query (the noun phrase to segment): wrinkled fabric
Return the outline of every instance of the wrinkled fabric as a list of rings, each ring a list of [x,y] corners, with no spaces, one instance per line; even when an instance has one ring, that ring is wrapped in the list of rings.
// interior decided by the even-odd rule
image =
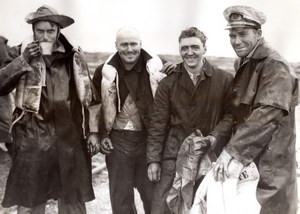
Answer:
[[[109,134],[113,127],[116,117],[117,113],[121,112],[121,106],[124,102],[127,97],[127,94],[124,95],[125,99],[121,97],[122,91],[120,91],[120,83],[126,82],[128,88],[127,90],[131,95],[136,104],[138,109],[142,115],[141,119],[142,119],[145,125],[148,126],[148,118],[144,118],[143,116],[149,114],[149,109],[152,104],[153,98],[156,92],[156,90],[160,81],[166,75],[160,72],[160,70],[162,67],[162,63],[158,56],[154,55],[149,55],[146,51],[142,50],[141,55],[144,58],[140,58],[142,66],[140,71],[130,72],[123,76],[123,81],[119,80],[120,78],[119,69],[117,68],[118,62],[116,62],[120,54],[116,53],[109,57],[102,67],[96,70],[94,80],[95,85],[100,92],[103,105],[103,121],[107,134]],[[144,101],[149,92],[152,96],[148,101]],[[136,90],[138,84],[141,84],[139,92],[131,93]],[[141,72],[141,75],[130,75],[136,72]],[[142,93],[145,95],[142,97],[138,97]],[[126,90],[126,87],[121,88],[121,89]],[[131,85],[127,84],[131,81]],[[144,59],[144,64],[142,62]],[[120,102],[124,99],[122,103]],[[144,105],[147,103],[149,105]]]
[[[199,128],[204,136],[211,134],[216,137],[219,141],[226,141],[231,134],[232,122],[230,111],[230,94],[232,79],[232,75],[222,70],[216,69],[206,60],[204,64],[203,70],[205,78],[201,80],[194,86],[189,76],[182,63],[178,65],[175,71],[162,80],[156,93],[154,104],[154,110],[151,116],[151,125],[149,129],[149,133],[147,149],[147,159],[148,163],[155,162],[160,162],[165,159],[176,159],[180,148],[185,138]]]
[[[185,214],[187,210],[191,208],[193,200],[194,186],[196,180],[207,174],[212,167],[210,159],[206,153],[210,146],[210,142],[205,141],[200,131],[197,131],[197,134],[193,133],[186,138],[183,143],[179,151],[178,156],[176,163],[176,174],[174,179],[173,184],[166,199],[168,205],[171,211],[175,214]],[[194,138],[197,136],[199,138]]]
[[[296,159],[295,152],[295,107],[298,101],[298,81],[294,72],[286,61],[262,39],[250,59],[245,64],[236,63],[236,68],[237,72],[234,80],[232,108],[233,116],[236,124],[235,133],[226,147],[225,150],[236,159],[240,162],[246,165],[254,161],[259,169],[260,179],[257,190],[257,198],[262,207],[260,213],[265,214],[273,213],[276,214],[295,214],[297,209]]]
[[[179,150],[185,138],[198,129],[201,131],[204,136],[211,134],[216,137],[220,148],[224,146],[231,134],[232,125],[232,120],[230,112],[230,94],[232,79],[232,75],[222,70],[214,68],[206,59],[203,68],[203,76],[199,80],[195,87],[182,62],[179,64],[175,70],[161,81],[156,93],[154,103],[154,109],[151,115],[151,121],[149,131],[147,147],[147,163],[157,162],[161,164],[161,178],[159,182],[155,184],[151,212],[154,214],[167,213],[171,212],[166,203],[166,197],[175,177],[175,164]]]
[[[15,124],[12,129],[13,143],[16,151],[7,180],[6,188],[2,206],[7,207],[15,205],[19,205],[27,207],[34,207],[45,202],[49,199],[53,199],[62,198],[66,203],[83,202],[94,199],[91,176],[91,161],[84,138],[82,125],[83,121],[81,104],[76,93],[73,71],[73,57],[74,53],[71,46],[61,33],[59,39],[64,46],[67,52],[63,53],[56,52],[51,56],[44,58],[46,66],[46,86],[42,88],[40,105],[38,114],[27,112]],[[18,85],[18,81],[30,68],[22,56],[15,55],[9,65],[0,70],[0,79],[4,80],[0,83],[0,93],[8,92]],[[23,111],[17,107],[14,113],[15,118],[20,116]]]
[[[193,205],[185,214],[252,214],[259,214],[260,206],[256,198],[256,190],[259,179],[259,176],[257,168],[255,164],[251,162],[251,164],[243,168],[240,174],[239,178],[235,178],[231,177],[227,178],[224,182],[215,181],[212,170],[207,174],[201,183],[196,192]]]
[[[131,213],[135,213],[134,192],[134,188],[137,189],[141,198],[145,214],[149,214],[150,212],[151,202],[153,190],[153,183],[147,178],[147,166],[145,157],[146,143],[146,137],[145,133],[133,131],[126,131],[112,130],[110,137],[114,148],[110,154],[106,156],[106,163],[108,171],[110,195],[110,199],[112,207],[112,213],[116,214]]]
[[[122,63],[120,55],[116,53],[112,56],[103,64],[97,67],[93,78],[93,82],[97,91],[101,96],[103,108],[99,128],[101,135],[105,136],[109,134],[111,140],[114,148],[111,154],[106,157],[110,184],[110,193],[113,213],[134,213],[134,206],[133,187],[136,187],[140,194],[143,202],[145,213],[149,214],[152,199],[153,183],[147,178],[146,147],[146,139],[149,122],[149,115],[152,109],[153,99],[158,82],[166,75],[160,73],[162,63],[158,56],[152,55],[150,56],[146,51],[142,49],[138,60],[134,67],[129,71],[125,69]],[[129,115],[120,115],[121,107],[124,107],[124,103],[130,94],[130,98],[134,103],[131,107],[137,108],[138,114],[134,115],[139,117],[141,124],[141,131],[132,131],[121,129],[124,127],[119,123],[121,117],[128,119]],[[121,175],[124,182],[119,181]],[[133,118],[131,122],[137,122]],[[112,126],[117,122],[114,127]]]
[[[4,96],[0,96],[0,142],[7,142],[5,143],[11,142],[11,136],[9,132],[9,128],[11,124],[12,118],[12,112],[14,108],[14,104],[12,98],[13,94],[12,93]],[[0,36],[0,67],[3,67],[6,63],[8,59],[9,46],[7,44],[7,39],[4,37]]]

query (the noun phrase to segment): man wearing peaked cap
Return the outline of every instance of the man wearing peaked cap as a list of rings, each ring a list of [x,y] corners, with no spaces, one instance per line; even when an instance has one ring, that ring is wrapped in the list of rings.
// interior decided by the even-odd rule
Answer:
[[[236,168],[240,169],[252,162],[255,162],[259,170],[260,178],[256,193],[257,199],[261,206],[260,214],[297,214],[297,194],[295,146],[295,107],[298,103],[298,81],[294,72],[286,60],[276,51],[269,46],[262,36],[262,32],[261,25],[265,24],[266,18],[262,12],[247,6],[233,6],[228,8],[224,12],[224,16],[228,23],[226,28],[229,32],[230,42],[239,59],[235,63],[235,67],[236,73],[232,90],[232,112],[235,123],[233,135],[229,142],[217,160],[214,169],[214,175],[216,180],[222,180],[226,179],[225,175],[232,174],[228,169],[234,158],[240,164],[234,169],[237,173],[241,172]]]
[[[45,213],[46,202],[50,199],[58,199],[58,213],[75,214],[86,213],[85,202],[93,200],[94,196],[91,179],[91,161],[88,149],[93,153],[97,151],[98,140],[96,135],[91,133],[97,133],[97,125],[92,121],[93,117],[91,109],[100,109],[96,106],[97,102],[91,90],[91,83],[82,52],[72,45],[59,30],[74,23],[73,19],[67,16],[61,15],[54,9],[48,6],[44,5],[26,17],[26,22],[32,25],[33,34],[28,37],[18,46],[13,48],[9,58],[10,63],[0,70],[0,95],[4,95],[16,88],[14,119],[11,129],[12,133],[14,150],[13,161],[8,177],[2,207],[9,207],[17,205],[18,214],[29,213]],[[91,120],[86,122],[87,114],[88,111]],[[93,136],[87,140],[85,136]]]
[[[226,30],[227,29],[235,28],[240,27],[251,27],[257,29],[261,29],[261,25],[265,23],[266,21],[266,17],[262,12],[250,7],[246,6],[234,6],[227,8],[224,12],[224,16],[228,23]]]

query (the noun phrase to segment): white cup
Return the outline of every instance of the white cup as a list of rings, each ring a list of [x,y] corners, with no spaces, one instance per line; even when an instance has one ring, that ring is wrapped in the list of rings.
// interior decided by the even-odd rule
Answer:
[[[52,50],[53,44],[52,42],[40,42],[40,46],[42,55],[50,55],[52,54]]]

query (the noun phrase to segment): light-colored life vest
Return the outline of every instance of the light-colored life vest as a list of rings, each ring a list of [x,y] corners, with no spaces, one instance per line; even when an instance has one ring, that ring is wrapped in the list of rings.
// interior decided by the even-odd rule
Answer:
[[[41,95],[42,87],[45,86],[46,78],[46,66],[44,61],[41,56],[33,59],[29,64],[32,70],[27,72],[26,74],[21,77],[16,88],[15,104],[18,108],[22,109],[22,113],[12,124],[10,130],[15,123],[22,118],[23,115],[28,112],[34,113],[38,118],[39,106],[40,108]],[[89,109],[90,113],[90,117],[93,121],[89,121],[90,126],[90,130],[94,131],[98,131],[96,119],[97,121],[99,119],[98,115],[100,115],[100,104],[98,104],[92,108],[93,96],[92,85],[90,76],[87,64],[84,59],[83,53],[80,49],[72,48],[75,52],[73,56],[73,71],[77,95],[82,105]],[[21,47],[21,52],[22,54],[29,43],[33,42],[33,36],[30,36],[22,42]],[[91,125],[95,126],[96,127],[91,127]],[[84,113],[84,110],[81,111]],[[84,128],[84,124],[82,127]]]
[[[101,93],[103,113],[104,115],[104,122],[107,133],[110,133],[117,113],[121,111],[120,102],[119,89],[118,84],[119,86],[119,80],[118,73],[115,67],[108,64],[108,63],[114,55],[113,53],[107,60],[104,64],[102,71]],[[150,55],[153,57],[147,61],[146,66],[146,70],[148,71],[149,75],[150,84],[153,97],[154,97],[159,83],[166,75],[160,72],[162,67],[162,63],[159,57],[155,55]]]

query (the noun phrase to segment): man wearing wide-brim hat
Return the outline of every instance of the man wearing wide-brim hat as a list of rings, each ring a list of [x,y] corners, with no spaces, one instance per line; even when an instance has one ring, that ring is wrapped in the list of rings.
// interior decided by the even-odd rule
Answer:
[[[60,213],[86,213],[85,202],[94,199],[91,177],[91,161],[89,152],[96,152],[98,140],[95,134],[93,138],[86,139],[91,133],[97,133],[97,125],[91,120],[86,122],[86,117],[94,118],[92,114],[99,110],[95,94],[92,91],[92,87],[86,63],[81,52],[70,44],[64,35],[60,33],[60,29],[64,28],[75,22],[72,18],[59,14],[52,8],[46,5],[38,8],[36,12],[29,14],[26,18],[26,22],[32,25],[33,34],[25,39],[11,54],[11,62],[7,66],[0,70],[0,95],[6,94],[16,88],[14,120],[11,128],[15,153],[8,177],[4,198],[2,204],[3,208],[18,205],[18,213],[45,213],[45,204],[50,199],[58,199],[58,209]]]
[[[268,45],[262,36],[262,31],[261,27],[266,21],[266,16],[260,11],[251,7],[238,5],[227,8],[224,12],[224,16],[228,23],[226,28],[229,32],[230,41],[233,48],[239,58],[235,64],[236,73],[232,93],[232,112],[235,123],[234,133],[231,139],[219,157],[214,168],[214,175],[217,180],[224,180],[228,176],[238,176],[242,167],[254,161],[259,171],[260,179],[257,187],[256,196],[258,201],[261,206],[260,214],[297,214],[297,195],[295,147],[295,107],[298,103],[298,82],[295,74],[286,60],[276,51]],[[240,162],[234,167],[230,164]],[[233,168],[235,172],[227,171]]]

